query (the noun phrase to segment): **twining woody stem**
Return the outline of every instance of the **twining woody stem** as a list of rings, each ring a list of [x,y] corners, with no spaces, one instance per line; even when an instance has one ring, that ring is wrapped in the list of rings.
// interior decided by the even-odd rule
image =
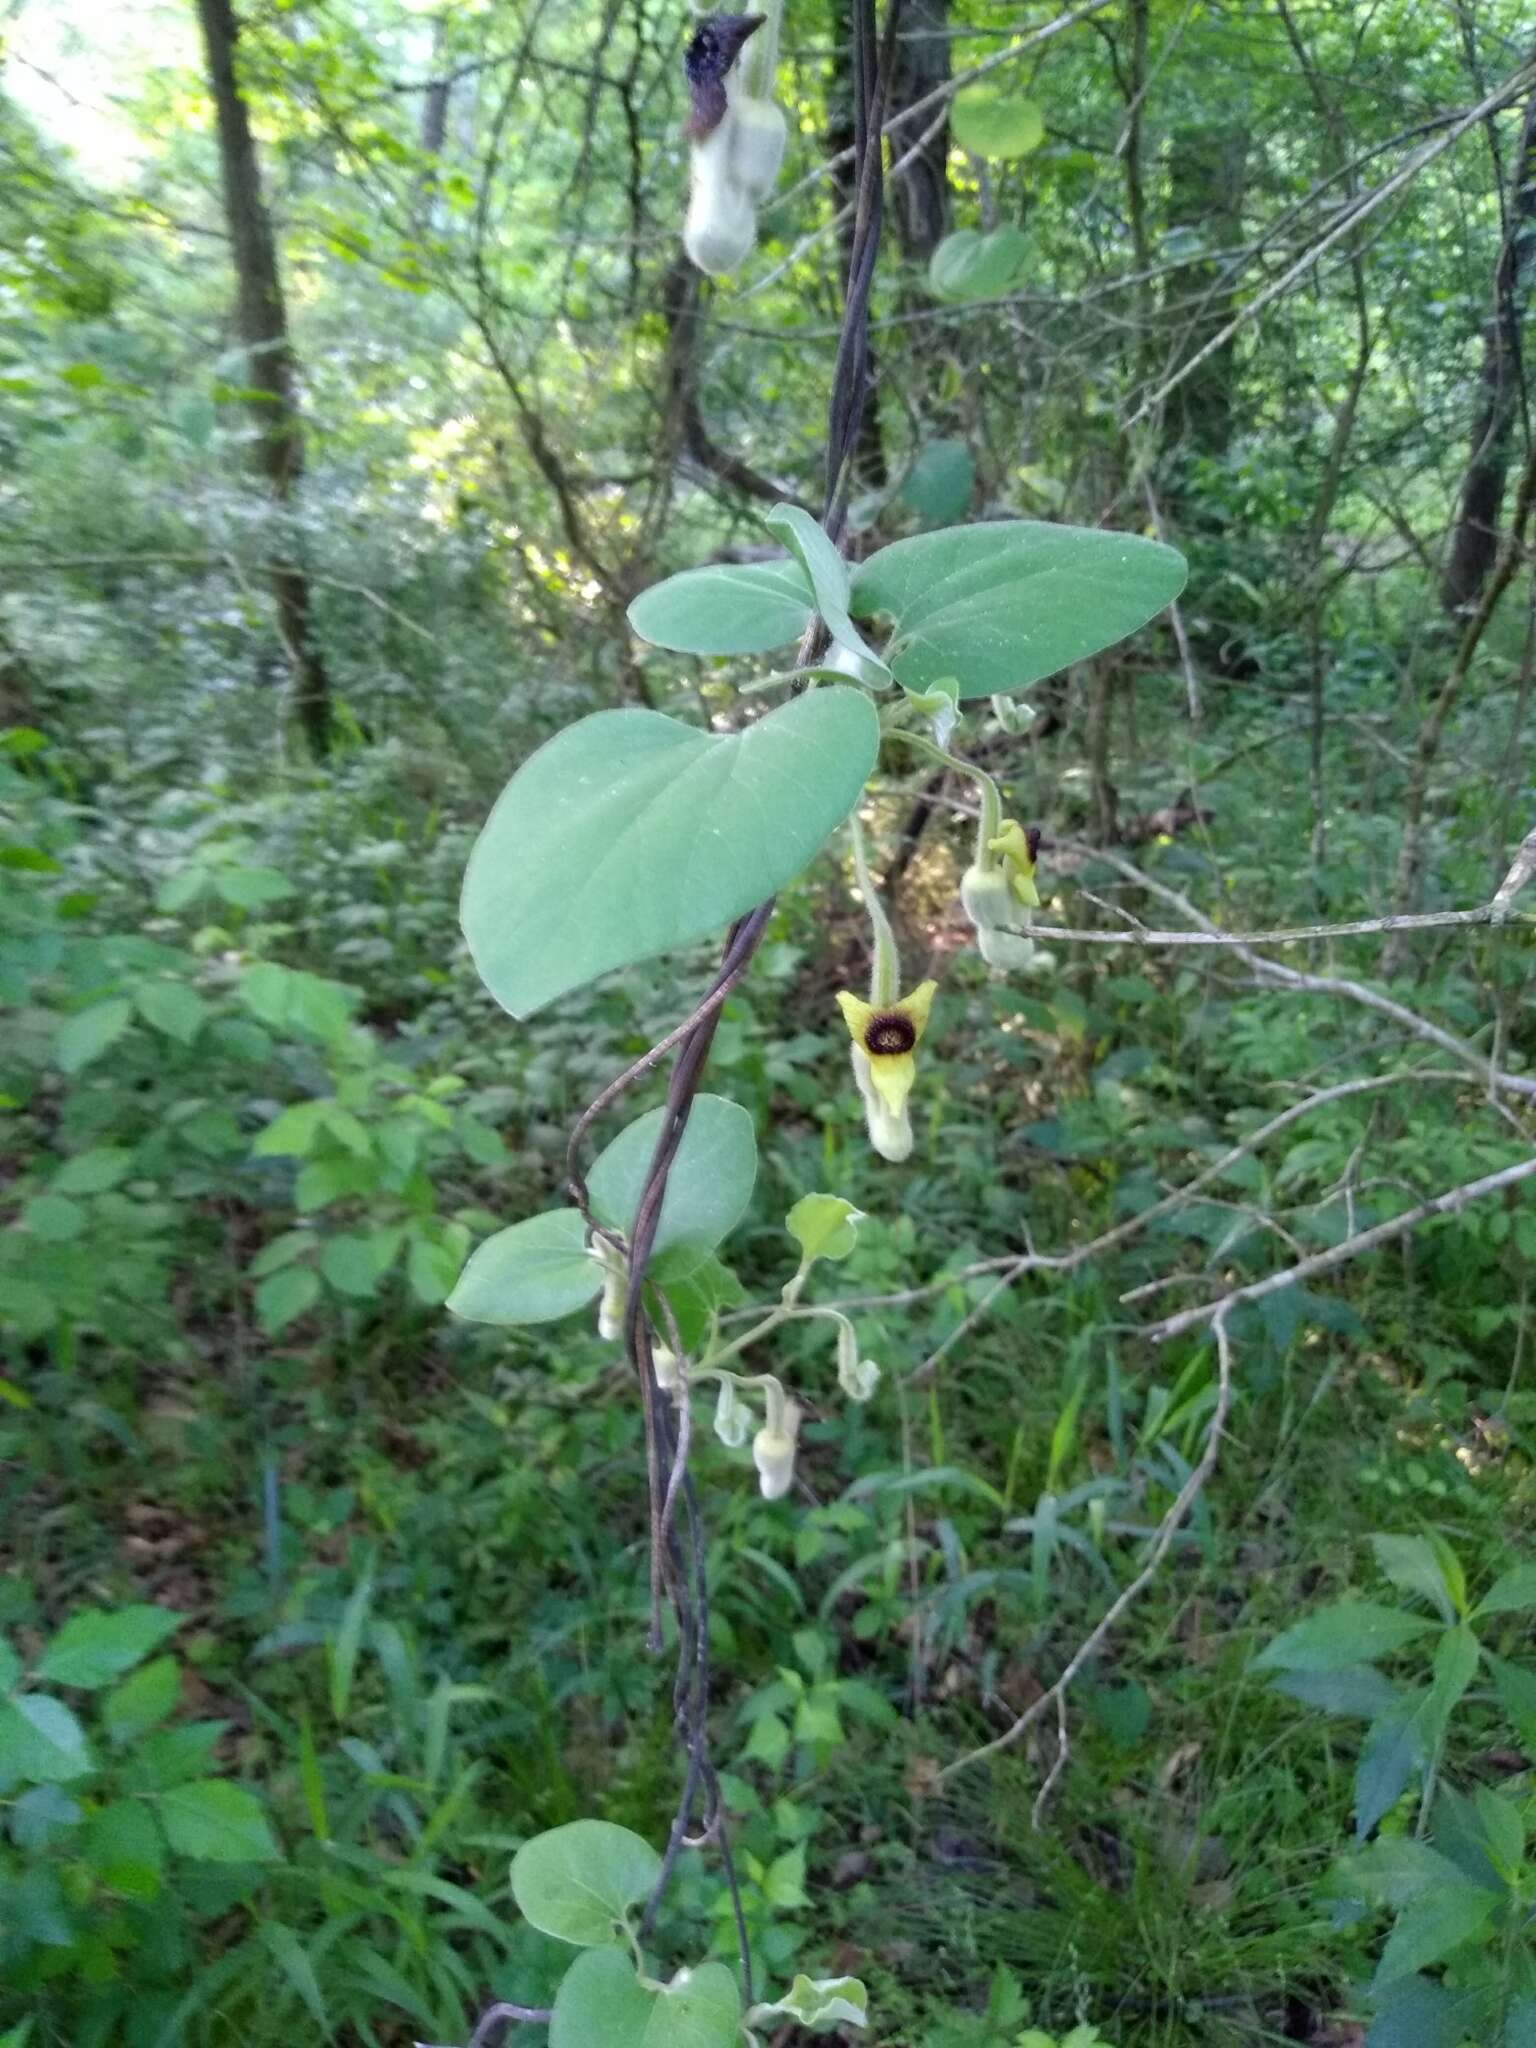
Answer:
[[[591,1230],[601,1229],[592,1214],[580,1155],[595,1120],[674,1049],[677,1053],[658,1138],[637,1203],[627,1246],[607,1227],[599,1233],[628,1253],[628,1289],[624,1325],[625,1348],[639,1382],[645,1423],[650,1517],[653,1650],[662,1648],[662,1595],[666,1594],[678,1629],[678,1658],[674,1688],[674,1721],[686,1761],[684,1782],[658,1879],[641,1920],[640,1939],[648,1939],[703,1791],[703,1826],[697,1838],[716,1844],[731,1897],[745,2002],[754,2002],[750,1947],[717,1778],[708,1750],[710,1669],[707,1571],[700,1510],[688,1464],[689,1417],[674,1418],[654,1370],[654,1329],[644,1287],[671,1171],[683,1140],[724,1000],[748,969],[772,913],[771,900],[747,914],[732,928],[717,977],[694,1012],[605,1088],[577,1121],[568,1147],[568,1177],[573,1198]],[[868,392],[868,307],[883,211],[881,123],[900,0],[889,0],[884,46],[876,53],[875,0],[857,0],[854,12],[855,145],[857,160],[857,226],[844,296],[844,316],[829,406],[825,530],[835,543],[841,534]],[[471,2045],[480,2048],[502,2023],[549,2016],[502,2004],[487,2011]]]

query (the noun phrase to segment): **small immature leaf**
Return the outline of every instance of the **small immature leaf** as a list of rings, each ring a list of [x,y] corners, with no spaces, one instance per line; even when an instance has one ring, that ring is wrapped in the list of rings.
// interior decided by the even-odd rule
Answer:
[[[523,1845],[514,1857],[511,1873],[512,1890],[519,1910],[533,1926],[557,1939],[585,1947],[600,1947],[616,1940],[615,1928],[631,1909],[647,1897],[660,1873],[661,1859],[648,1843],[627,1829],[597,1820],[582,1820],[542,1833]]]
[[[429,1306],[442,1305],[451,1294],[463,1268],[467,1237],[461,1225],[450,1224],[442,1235],[434,1236],[419,1230],[413,1231],[409,1239],[407,1254],[407,1276],[412,1291],[418,1300]]]
[[[1503,1574],[1479,1603],[1475,1611],[1477,1617],[1493,1614],[1525,1611],[1536,1608],[1536,1562],[1517,1566]]]
[[[446,1302],[450,1313],[470,1321],[507,1325],[552,1321],[571,1313],[595,1298],[604,1284],[600,1264],[586,1253],[586,1226],[575,1208],[547,1212],[495,1234],[474,1251]]]
[[[1430,1601],[1448,1624],[1455,1619],[1457,1603],[1441,1559],[1432,1543],[1425,1537],[1378,1534],[1370,1538],[1378,1565],[1389,1581],[1403,1591]]]
[[[1499,1904],[1496,1896],[1480,1886],[1444,1884],[1404,1908],[1385,1945],[1373,1984],[1378,1990],[1448,1957],[1464,1943],[1482,1932]]]
[[[802,638],[814,612],[809,582],[798,560],[760,564],[721,565],[683,572],[641,593],[629,606],[628,617],[633,630],[643,639],[673,651],[706,655],[750,654],[767,652]]]
[[[791,700],[736,734],[707,732],[658,713],[638,710],[598,712],[567,728],[535,753],[506,786],[470,856],[462,897],[461,920],[475,962],[492,995],[515,1016],[526,1017],[560,995],[618,967],[684,946],[723,928],[795,877],[852,809],[874,765],[880,727],[870,699],[854,688],[832,685]]]
[[[403,1238],[403,1231],[396,1228],[370,1232],[340,1233],[328,1240],[319,1263],[324,1279],[340,1293],[356,1298],[369,1298],[376,1294],[380,1282],[395,1258]]]
[[[1372,1721],[1393,1707],[1400,1696],[1398,1688],[1372,1665],[1356,1665],[1328,1671],[1295,1671],[1273,1678],[1274,1689],[1326,1713]]]
[[[722,1963],[708,1963],[693,1971],[681,1971],[666,1990],[652,1991],[639,1983],[632,1964],[614,1948],[594,1948],[575,1961],[559,1988],[550,2033],[550,2048],[737,2048],[741,2012],[739,1992],[730,1970]]]
[[[763,525],[790,549],[814,590],[817,610],[835,642],[867,663],[881,678],[887,674],[884,663],[858,632],[848,613],[850,578],[848,565],[819,523],[798,506],[779,505],[766,515]]]
[[[179,1703],[181,1695],[180,1670],[175,1656],[165,1655],[144,1665],[106,1695],[101,1708],[103,1726],[110,1741],[121,1748],[164,1721]]]
[[[247,909],[260,907],[283,900],[294,893],[293,886],[279,871],[262,867],[229,866],[217,869],[214,879],[217,893],[229,906]]]
[[[1494,1677],[1500,1701],[1527,1747],[1536,1749],[1536,1673],[1485,1652]]]
[[[102,1882],[114,1891],[145,1900],[157,1896],[166,1855],[164,1842],[147,1805],[137,1800],[127,1799],[109,1803],[90,1816],[82,1845],[82,1856]]]
[[[1180,593],[1187,574],[1185,560],[1172,549],[1135,535],[1022,521],[1007,521],[948,529],[895,542],[864,562],[855,573],[851,608],[857,618],[885,615],[893,625],[885,659],[899,683],[922,690],[956,677],[962,699],[1016,690],[1100,651],[1137,630]]]
[[[1425,1716],[1429,1695],[1420,1691],[1406,1695],[1373,1723],[1367,1733],[1356,1772],[1355,1795],[1356,1840],[1362,1841],[1400,1799],[1415,1771],[1422,1765],[1427,1751]]]
[[[157,1031],[181,1044],[191,1044],[209,1015],[207,1005],[197,993],[183,982],[169,979],[156,979],[139,983],[135,993],[135,1003],[141,1017]]]
[[[851,1977],[817,1980],[797,1974],[788,1994],[774,2004],[759,2004],[748,2015],[748,2025],[762,2024],[777,2015],[789,2016],[811,2032],[825,2032],[844,2024],[864,2027],[867,2023],[867,1993],[862,1981]]]
[[[697,1098],[671,1170],[654,1243],[654,1257],[681,1253],[678,1264],[698,1262],[724,1239],[745,1214],[755,1181],[757,1158],[753,1119],[739,1104],[707,1093]],[[634,1121],[612,1141],[595,1162],[587,1179],[592,1207],[599,1220],[628,1236],[666,1112],[659,1108]]]
[[[52,1178],[51,1188],[54,1193],[75,1196],[99,1193],[118,1186],[132,1169],[132,1154],[124,1148],[101,1146],[76,1154],[64,1161]]]
[[[226,1863],[281,1861],[281,1854],[257,1798],[243,1787],[221,1779],[194,1780],[161,1792],[158,1799],[159,1814],[172,1851],[202,1861]]]
[[[1321,1610],[1277,1636],[1251,1663],[1254,1670],[1306,1671],[1315,1672],[1341,1670],[1394,1652],[1427,1631],[1433,1625],[1425,1618],[1372,1602],[1347,1600]]]
[[[322,1294],[319,1274],[310,1266],[290,1266],[263,1279],[254,1293],[257,1316],[268,1335],[276,1335],[316,1304]]]
[[[734,1272],[717,1257],[711,1256],[690,1266],[686,1273],[665,1278],[660,1290],[671,1307],[685,1351],[694,1352],[708,1331],[712,1312],[741,1305],[747,1300],[745,1290]]]
[[[1400,1978],[1375,1999],[1376,2014],[1368,2039],[1371,2048],[1461,2048],[1468,2038],[1477,1993],[1453,1994],[1438,1982],[1422,1976],[1410,1975]]]
[[[1525,1847],[1525,1827],[1520,1808],[1513,1799],[1502,1796],[1488,1787],[1478,1787],[1475,1796],[1475,1805],[1487,1846],[1488,1854],[1496,1870],[1506,1883],[1513,1883],[1521,1871]]]
[[[47,1695],[26,1693],[0,1703],[0,1785],[17,1781],[36,1783],[67,1782],[96,1768],[82,1727],[67,1707]]]
[[[59,1066],[68,1074],[76,1074],[95,1061],[119,1039],[132,1023],[132,1004],[126,998],[111,998],[73,1015],[61,1026],[55,1040],[55,1053]]]
[[[954,100],[951,119],[953,135],[960,146],[973,154],[994,159],[1014,159],[1032,153],[1044,139],[1044,122],[1037,105],[985,80],[960,92]]]
[[[1465,1693],[1476,1673],[1480,1657],[1480,1646],[1471,1629],[1464,1624],[1445,1631],[1436,1645],[1428,1715],[1428,1724],[1431,1742],[1439,1738],[1453,1709]]]
[[[67,1621],[43,1653],[35,1675],[44,1682],[94,1690],[106,1686],[137,1665],[181,1625],[182,1616],[151,1605],[135,1605],[111,1611],[90,1609],[76,1613]]]
[[[785,1229],[801,1249],[803,1264],[821,1258],[836,1261],[847,1257],[855,1247],[858,1226],[866,1215],[843,1197],[824,1193],[811,1193],[798,1200],[785,1218]]]

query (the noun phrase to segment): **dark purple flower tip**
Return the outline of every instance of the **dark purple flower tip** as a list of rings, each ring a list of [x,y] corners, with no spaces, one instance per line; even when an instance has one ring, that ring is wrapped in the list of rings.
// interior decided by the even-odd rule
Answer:
[[[1030,826],[1025,829],[1025,840],[1029,858],[1032,864],[1037,861],[1042,840],[1042,829],[1038,826]]]
[[[685,75],[690,89],[691,105],[684,132],[690,140],[701,141],[714,131],[726,114],[727,100],[724,81],[746,41],[765,21],[766,15],[758,13],[742,15],[711,15],[702,20],[689,43],[684,60]]]

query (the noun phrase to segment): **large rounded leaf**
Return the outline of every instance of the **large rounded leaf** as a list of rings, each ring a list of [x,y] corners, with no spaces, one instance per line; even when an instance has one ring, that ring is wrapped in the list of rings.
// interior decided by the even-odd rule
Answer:
[[[475,1250],[447,1301],[449,1312],[466,1320],[506,1326],[556,1320],[583,1306],[598,1294],[603,1283],[602,1268],[585,1250],[586,1229],[579,1211],[568,1208],[545,1213],[496,1233]]]
[[[570,1967],[557,1995],[550,2032],[550,2048],[737,2048],[741,2014],[739,1993],[730,1969],[718,1962],[680,1973],[665,1990],[651,1991],[639,1983],[633,1965],[614,1949],[591,1949]]]
[[[680,1262],[698,1263],[719,1244],[740,1219],[750,1200],[756,1173],[756,1145],[752,1118],[739,1104],[706,1093],[697,1098],[671,1169],[653,1250],[656,1259],[673,1252]],[[587,1179],[592,1207],[599,1219],[628,1235],[666,1112],[656,1108],[621,1131],[595,1162]]]
[[[1038,148],[1045,135],[1043,118],[1038,107],[1030,101],[988,81],[967,88],[956,96],[951,113],[952,132],[960,146],[973,154],[994,159],[1020,158]]]
[[[596,1947],[614,1942],[629,1910],[648,1896],[661,1872],[661,1859],[648,1843],[627,1829],[599,1820],[580,1820],[533,1837],[516,1852],[511,1869],[512,1892],[521,1914],[540,1931],[577,1946]]]
[[[982,301],[1006,295],[1028,274],[1032,248],[1026,236],[1016,227],[1003,226],[989,232],[967,229],[956,230],[937,245],[930,259],[928,275],[929,288],[942,299],[958,303]]]
[[[882,614],[893,626],[885,660],[900,683],[919,690],[954,676],[965,699],[1018,689],[1116,643],[1140,627],[1179,594],[1188,568],[1176,550],[1138,536],[1025,521],[1009,521],[951,529],[899,541],[877,552],[855,574],[851,609],[861,619]]]
[[[737,734],[714,734],[651,711],[599,712],[566,729],[531,756],[504,791],[470,855],[461,908],[463,928],[479,972],[497,1001],[519,1018],[611,969],[683,946],[719,930],[792,879],[851,811],[876,760],[879,721],[869,700],[854,688],[833,685],[791,700]]]
[[[814,605],[807,579],[797,560],[757,564],[718,565],[680,573],[643,592],[629,605],[629,624],[642,639],[674,651],[706,655],[752,654],[772,650],[800,638],[809,623]]]

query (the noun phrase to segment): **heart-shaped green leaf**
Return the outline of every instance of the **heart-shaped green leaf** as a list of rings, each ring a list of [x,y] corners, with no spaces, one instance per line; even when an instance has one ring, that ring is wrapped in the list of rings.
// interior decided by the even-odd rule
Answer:
[[[1178,596],[1188,571],[1182,556],[1169,547],[1134,535],[1010,520],[951,529],[901,540],[877,552],[855,574],[851,609],[861,618],[884,614],[893,624],[885,658],[898,681],[914,688],[930,688],[948,676],[958,678],[962,699],[1018,689],[1120,641]]]
[[[1044,120],[1037,105],[987,80],[966,89],[955,97],[951,118],[953,136],[960,146],[973,154],[996,159],[1013,159],[1032,153],[1045,138]]]
[[[449,1312],[466,1320],[498,1325],[517,1325],[558,1319],[585,1305],[599,1293],[604,1279],[600,1265],[585,1251],[586,1229],[579,1211],[570,1208],[544,1213],[495,1234],[475,1249],[446,1302]]]
[[[774,2003],[757,2005],[748,2016],[748,2023],[760,2025],[779,2015],[787,2015],[812,2032],[826,2032],[840,2025],[867,2026],[867,1994],[862,1981],[851,1977],[815,1981],[804,1975],[796,1975],[789,1994]]]
[[[844,1197],[820,1192],[805,1195],[794,1204],[785,1219],[786,1230],[800,1247],[803,1260],[807,1264],[819,1258],[836,1261],[847,1257],[855,1247],[858,1225],[866,1215]]]
[[[678,1270],[698,1263],[724,1239],[746,1210],[755,1181],[757,1160],[753,1120],[746,1110],[725,1098],[705,1093],[697,1098],[671,1169],[653,1249],[656,1260],[672,1253]],[[628,1235],[665,1116],[659,1108],[639,1118],[618,1135],[595,1162],[587,1179],[592,1207],[599,1219]]]
[[[975,302],[1002,296],[1014,288],[1028,272],[1031,252],[1029,240],[1019,229],[1007,226],[985,233],[965,228],[945,237],[929,258],[928,287],[937,297],[957,303]]]
[[[641,638],[670,650],[705,655],[764,653],[798,639],[805,632],[814,610],[811,589],[799,562],[793,561],[715,566],[682,572],[641,593],[629,606],[629,623]]]
[[[664,1991],[651,1991],[639,1983],[632,1965],[617,1950],[592,1948],[570,1967],[557,1995],[550,2033],[550,2048],[736,2048],[741,2014],[739,1994],[730,1970],[722,1963],[708,1963],[693,1971],[682,1971]]]
[[[648,1843],[627,1829],[599,1820],[582,1820],[553,1829],[529,1840],[516,1852],[511,1869],[512,1890],[519,1910],[533,1926],[562,1941],[593,1948],[612,1943],[629,1910],[647,1897],[661,1872],[661,1859]],[[632,1983],[634,1972],[625,1964]]]
[[[461,906],[463,928],[480,974],[499,1003],[519,1018],[608,971],[711,935],[774,893],[808,862],[856,803],[878,752],[878,720],[869,699],[849,686],[830,686],[793,699],[738,733],[711,733],[651,711],[599,712],[564,730],[529,758],[502,793],[470,856]]]

